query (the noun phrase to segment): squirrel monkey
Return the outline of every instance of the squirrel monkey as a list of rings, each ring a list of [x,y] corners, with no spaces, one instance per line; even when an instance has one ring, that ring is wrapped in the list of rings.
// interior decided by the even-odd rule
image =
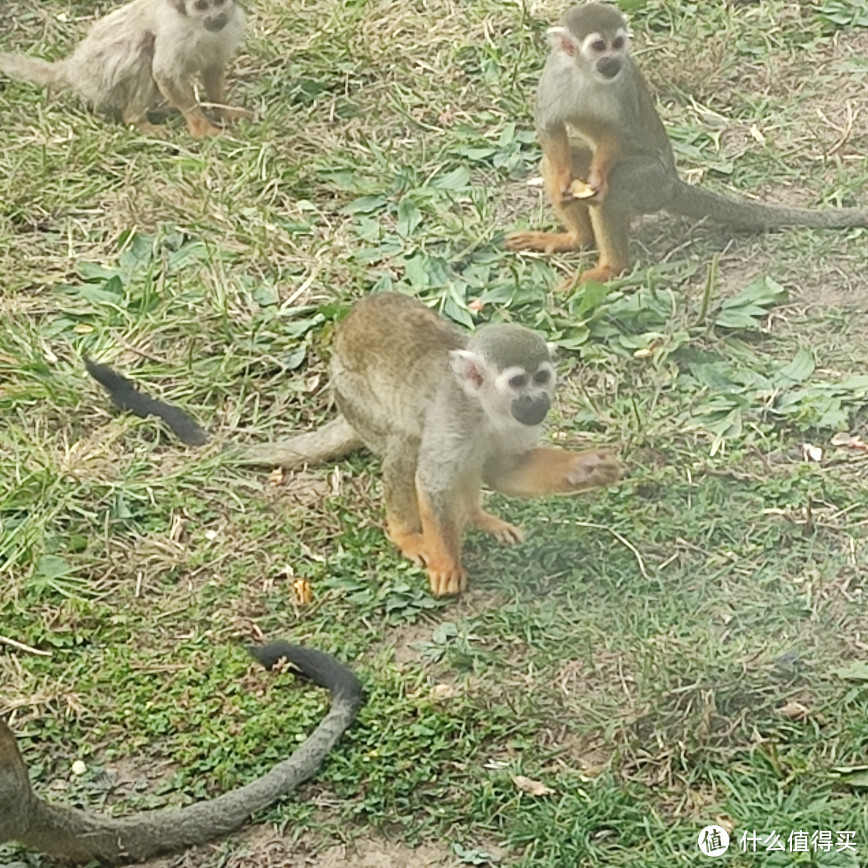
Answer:
[[[475,526],[507,545],[522,541],[522,530],[481,509],[481,487],[485,485],[510,496],[525,497],[573,493],[616,482],[620,465],[602,449],[577,452],[537,445],[555,387],[555,372],[546,342],[534,332],[517,324],[486,325],[468,337],[418,301],[396,293],[379,293],[360,300],[336,330],[330,367],[331,385],[340,415],[321,428],[277,443],[249,447],[239,459],[244,464],[277,464],[292,467],[334,459],[364,445],[382,457],[387,533],[403,555],[426,567],[434,596],[456,595],[466,588],[467,576],[461,562],[461,536],[466,525]],[[88,367],[122,408],[160,415],[177,432],[177,417],[167,419],[161,402],[153,402],[120,376],[105,377],[103,365],[96,372]],[[200,429],[189,419],[193,432],[192,442],[199,442]]]
[[[379,293],[360,300],[336,330],[330,369],[332,390],[340,415],[321,429],[280,443],[250,448],[245,463],[274,463],[293,466],[343,454],[363,444],[382,457],[387,533],[403,555],[426,567],[434,596],[456,595],[466,588],[467,578],[461,560],[461,536],[466,525],[475,526],[507,545],[522,541],[522,530],[481,509],[481,487],[485,485],[511,496],[527,497],[576,492],[613,483],[619,476],[619,465],[608,453],[598,450],[575,452],[536,445],[555,389],[555,372],[546,342],[534,332],[517,324],[485,325],[468,337],[418,301],[395,293]]]
[[[284,659],[303,675],[331,692],[331,708],[305,742],[297,750],[258,779],[211,800],[198,802],[181,808],[148,811],[125,817],[99,815],[45,801],[33,793],[26,768],[9,727],[0,719],[0,845],[14,840],[66,862],[114,864],[145,860],[160,854],[171,853],[223,836],[239,828],[252,813],[264,809],[318,771],[322,761],[356,717],[363,701],[362,685],[353,673],[329,654],[280,641],[250,648],[251,654],[269,670]]]
[[[148,111],[166,103],[184,114],[190,134],[197,138],[216,135],[221,131],[206,116],[196,99],[192,84],[193,75],[201,75],[207,97],[221,118],[228,121],[248,116],[247,111],[225,105],[225,67],[234,55],[243,36],[244,12],[234,0],[132,0],[94,23],[87,35],[68,57],[54,63],[18,54],[0,53],[0,72],[14,78],[47,86],[70,89],[95,108],[120,116],[123,121],[149,133],[157,130],[148,121]]]
[[[542,168],[545,192],[567,231],[557,233],[533,231],[512,233],[507,239],[507,246],[515,250],[536,250],[549,253],[575,250],[596,242],[599,256],[597,266],[580,274],[580,281],[605,281],[626,271],[630,265],[628,246],[631,214],[663,210],[697,219],[708,218],[750,232],[796,225],[831,228],[868,226],[868,210],[850,209],[819,211],[738,201],[688,184],[677,177],[672,148],[643,76],[630,55],[630,40],[625,19],[613,4],[589,3],[568,8],[561,25],[550,29],[551,50],[539,82],[534,117],[543,153]]]

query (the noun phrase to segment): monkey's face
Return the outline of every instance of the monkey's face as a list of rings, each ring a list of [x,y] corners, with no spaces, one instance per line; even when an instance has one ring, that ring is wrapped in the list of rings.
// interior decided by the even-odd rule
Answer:
[[[551,28],[549,33],[553,50],[561,55],[565,63],[571,63],[601,83],[615,81],[625,66],[629,51],[629,38],[626,22],[616,7],[602,4],[590,3],[583,6],[574,7],[566,13],[563,26]]]
[[[234,7],[234,0],[185,0],[183,12],[194,21],[200,22],[203,28],[210,32],[220,32],[230,20]]]
[[[550,409],[555,385],[555,373],[544,342],[539,341],[542,351],[524,364],[510,364],[504,367],[499,366],[491,359],[471,350],[457,350],[452,352],[452,368],[458,382],[465,393],[477,401],[488,418],[496,428],[504,429],[517,422],[524,426],[536,426],[542,422]]]
[[[535,370],[531,372],[519,367],[509,368],[500,374],[495,382],[496,388],[509,402],[509,412],[514,419],[524,425],[533,426],[541,423],[550,409],[554,382],[554,373],[552,365],[548,362],[544,362]]]
[[[597,78],[602,81],[611,81],[617,78],[624,67],[629,47],[629,39],[625,30],[620,28],[614,32],[609,34],[594,32],[587,35],[580,44],[579,51],[587,64]]]

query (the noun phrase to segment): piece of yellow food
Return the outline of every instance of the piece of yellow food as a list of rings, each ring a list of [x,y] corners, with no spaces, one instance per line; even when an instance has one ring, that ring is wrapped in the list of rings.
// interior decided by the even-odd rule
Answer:
[[[581,179],[575,179],[570,186],[570,192],[575,199],[584,199],[593,197],[597,191],[583,180]]]

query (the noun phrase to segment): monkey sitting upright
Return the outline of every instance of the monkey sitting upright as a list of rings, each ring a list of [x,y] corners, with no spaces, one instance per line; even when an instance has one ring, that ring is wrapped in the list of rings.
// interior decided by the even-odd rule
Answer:
[[[85,38],[68,57],[54,63],[18,54],[0,53],[0,71],[13,78],[48,86],[70,89],[96,109],[119,115],[124,123],[133,124],[143,131],[152,133],[156,129],[148,121],[148,112],[166,103],[184,115],[190,134],[197,138],[216,135],[221,131],[206,116],[193,93],[192,78],[201,75],[206,95],[221,119],[228,121],[247,116],[246,111],[225,105],[225,67],[236,52],[243,35],[245,13],[233,0],[133,0],[95,22]]]
[[[543,154],[542,171],[546,194],[567,231],[557,233],[533,231],[513,233],[507,239],[507,246],[516,250],[537,250],[549,253],[574,250],[596,242],[599,256],[597,266],[582,273],[579,280],[605,281],[626,271],[630,264],[628,246],[631,214],[664,210],[696,219],[707,218],[744,230],[755,231],[794,225],[833,228],[868,226],[868,210],[852,209],[817,211],[739,201],[687,184],[677,177],[672,148],[644,78],[629,54],[630,42],[625,19],[613,4],[589,3],[568,9],[561,25],[550,30],[551,50],[538,86],[535,119]],[[571,141],[570,133],[578,134],[579,142]]]
[[[332,390],[340,415],[319,429],[280,442],[249,447],[238,457],[239,463],[296,467],[337,458],[364,445],[382,457],[387,534],[405,556],[426,567],[434,596],[456,595],[466,588],[466,573],[461,562],[461,536],[470,523],[507,545],[522,541],[522,530],[481,509],[481,487],[485,485],[510,496],[525,497],[574,493],[615,482],[619,475],[619,463],[602,449],[577,452],[537,445],[555,387],[555,373],[547,344],[536,333],[516,324],[483,325],[469,338],[417,300],[394,293],[377,293],[358,302],[336,331],[330,368]],[[108,391],[118,407],[143,415],[158,415],[186,442],[197,445],[206,440],[205,432],[179,408],[150,398],[108,367],[88,361],[88,370]]]
[[[395,293],[378,293],[359,301],[336,331],[330,369],[332,390],[341,415],[318,431],[280,443],[250,448],[246,462],[296,465],[338,456],[363,444],[382,457],[387,534],[405,556],[426,566],[434,596],[456,595],[466,588],[466,573],[461,562],[461,536],[466,524],[476,526],[505,545],[522,541],[522,530],[481,509],[481,487],[485,485],[510,496],[525,497],[576,492],[613,483],[620,475],[617,461],[601,449],[579,452],[537,446],[541,424],[550,407],[556,379],[548,348],[542,337],[517,324],[483,325],[469,338],[418,301]]]

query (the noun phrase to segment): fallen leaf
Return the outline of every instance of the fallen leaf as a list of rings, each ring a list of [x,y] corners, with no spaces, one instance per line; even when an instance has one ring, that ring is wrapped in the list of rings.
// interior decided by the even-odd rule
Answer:
[[[533,796],[538,797],[553,794],[555,791],[540,782],[521,775],[512,776],[512,781],[519,790]]]
[[[777,712],[783,716],[796,721],[806,721],[810,716],[810,710],[804,705],[796,701],[790,701],[778,708]]]
[[[438,683],[431,688],[430,694],[432,699],[439,700],[449,699],[454,697],[459,694],[455,687],[446,683]]]
[[[839,432],[832,436],[830,443],[834,446],[857,449],[864,451],[868,450],[868,445],[860,437],[844,432]]]
[[[808,443],[803,443],[802,446],[803,456],[806,460],[810,460],[819,463],[823,457],[823,451],[821,447]]]
[[[839,775],[841,781],[854,787],[868,787],[868,766],[856,766],[852,767],[835,767],[830,770]]]
[[[868,681],[868,663],[857,661],[846,666],[833,670],[833,674],[842,679],[857,681]]]
[[[297,606],[304,606],[309,605],[312,601],[312,588],[310,582],[305,579],[296,579],[292,584],[293,603]]]

